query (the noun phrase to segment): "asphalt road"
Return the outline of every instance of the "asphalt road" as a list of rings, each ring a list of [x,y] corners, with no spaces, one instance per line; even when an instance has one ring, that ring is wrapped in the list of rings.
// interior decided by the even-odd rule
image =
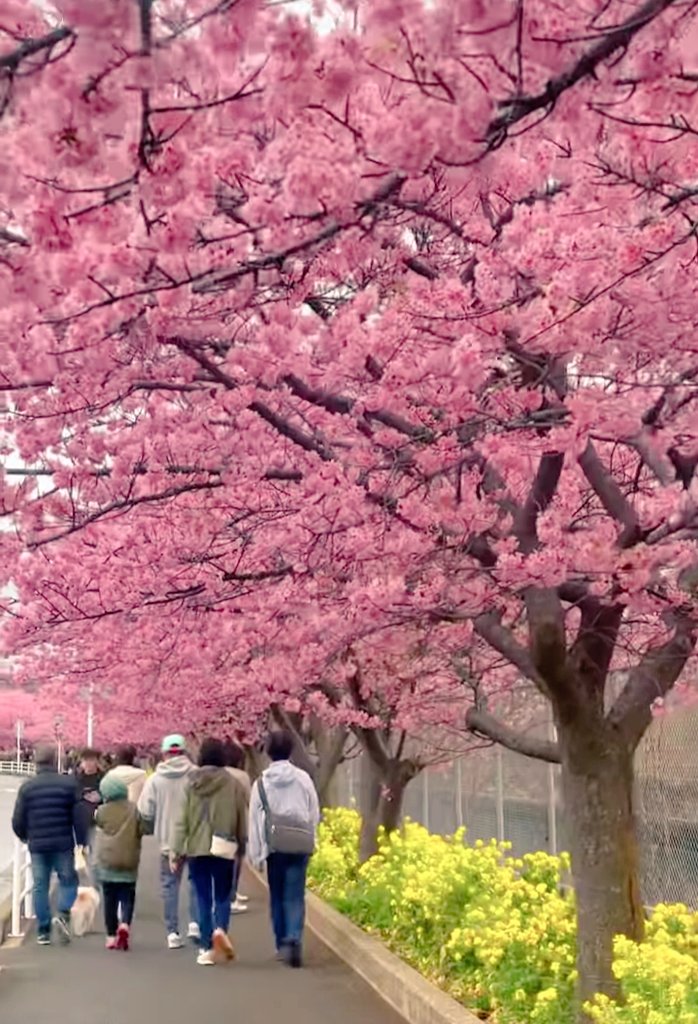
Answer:
[[[243,887],[251,897],[249,913],[233,918],[232,932],[240,957],[233,966],[197,967],[193,947],[174,952],[166,949],[157,888],[157,863],[151,840],[142,864],[132,950],[128,954],[106,950],[102,933],[75,940],[70,948],[36,946],[32,936],[20,949],[0,948],[0,1018],[3,1024],[147,1024],[165,1021],[169,1024],[193,1024],[199,1021],[239,1021],[245,1024],[358,1024],[400,1024],[401,1020],[367,986],[314,940],[308,938],[305,969],[294,971],[275,961],[267,914],[266,894],[249,875]]]

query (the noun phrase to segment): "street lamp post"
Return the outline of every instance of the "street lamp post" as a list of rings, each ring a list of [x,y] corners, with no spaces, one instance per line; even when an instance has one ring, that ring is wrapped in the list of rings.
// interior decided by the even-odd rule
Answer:
[[[62,715],[56,715],[54,719],[54,728],[57,750],[58,773],[62,775],[63,769],[63,747],[62,728],[64,719]]]
[[[87,712],[87,745],[89,748],[93,748],[94,734],[94,710],[92,689],[90,687]]]
[[[87,701],[86,734],[86,742],[88,748],[92,748],[94,744],[94,685],[90,683],[89,687],[84,688],[81,693],[82,698]]]
[[[21,769],[21,743],[23,731],[23,721],[18,719],[16,725],[16,748],[17,772],[19,773]]]

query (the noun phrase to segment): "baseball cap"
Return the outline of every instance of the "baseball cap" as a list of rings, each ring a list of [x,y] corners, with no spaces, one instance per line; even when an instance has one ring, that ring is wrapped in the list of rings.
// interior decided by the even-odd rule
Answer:
[[[175,751],[184,751],[186,747],[186,742],[183,736],[179,734],[170,734],[163,739],[161,746],[161,753],[171,753]]]

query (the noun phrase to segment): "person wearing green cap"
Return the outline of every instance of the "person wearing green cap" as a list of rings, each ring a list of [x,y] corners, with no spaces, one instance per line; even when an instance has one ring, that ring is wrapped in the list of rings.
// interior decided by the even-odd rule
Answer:
[[[104,916],[107,935],[106,948],[128,950],[130,941],[130,932],[135,906],[136,884],[141,851],[141,841],[145,829],[136,807],[128,798],[128,790],[125,782],[117,777],[107,775],[100,783],[100,792],[103,802],[95,813],[95,860],[97,876],[102,886]]]
[[[139,814],[148,824],[160,846],[160,876],[168,949],[180,949],[184,946],[179,927],[179,907],[181,883],[186,864],[185,860],[180,860],[174,868],[170,865],[171,839],[173,830],[183,808],[189,775],[196,768],[186,752],[186,741],[181,734],[172,734],[165,737],[161,744],[162,760],[158,765],[155,773],[148,777],[138,803]],[[198,941],[197,904],[192,882],[189,878],[189,901],[190,923],[188,933],[190,939]]]

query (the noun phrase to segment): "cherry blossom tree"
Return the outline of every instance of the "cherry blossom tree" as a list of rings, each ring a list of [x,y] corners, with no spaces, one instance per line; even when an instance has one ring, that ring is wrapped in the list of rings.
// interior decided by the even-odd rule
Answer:
[[[20,597],[5,602],[7,645],[24,653],[26,674],[62,689],[99,682],[110,700],[136,714],[164,707],[195,720],[237,698],[252,719],[322,677],[341,654],[380,631],[450,626],[484,672],[462,686],[471,727],[482,735],[561,763],[578,901],[580,996],[615,989],[610,967],[612,934],[643,935],[632,799],[633,755],[657,705],[679,680],[695,644],[696,433],[695,268],[698,146],[692,115],[698,83],[696,10],[688,0],[575,4],[509,0],[494,11],[480,0],[359,0],[312,9],[246,0],[117,0],[107,5],[59,0],[52,6],[0,0],[1,211],[0,216],[2,387],[11,401],[10,441],[24,465],[2,477],[1,565]],[[558,742],[537,744],[497,718],[497,694],[523,677],[550,701]],[[609,683],[619,672],[626,682],[617,696]]]

